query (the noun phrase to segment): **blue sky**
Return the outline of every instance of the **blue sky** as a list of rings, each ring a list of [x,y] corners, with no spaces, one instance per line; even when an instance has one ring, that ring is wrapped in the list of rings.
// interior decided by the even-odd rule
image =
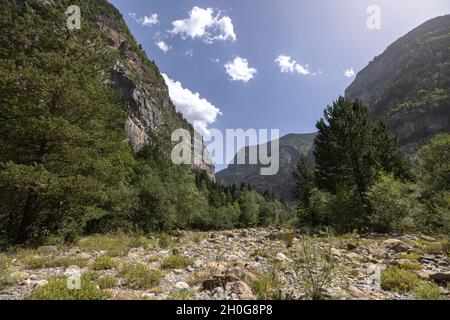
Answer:
[[[183,111],[188,119],[204,128],[215,128],[223,130],[230,128],[279,128],[281,135],[293,132],[302,133],[315,131],[315,123],[321,117],[323,109],[341,94],[354,78],[350,70],[356,73],[367,65],[373,57],[382,53],[389,44],[430,18],[450,13],[450,0],[285,0],[179,0],[110,0],[122,13],[130,29],[149,57],[155,61],[170,83],[171,95],[178,108]],[[366,23],[370,15],[366,11],[371,4],[381,8],[381,29],[370,30]]]

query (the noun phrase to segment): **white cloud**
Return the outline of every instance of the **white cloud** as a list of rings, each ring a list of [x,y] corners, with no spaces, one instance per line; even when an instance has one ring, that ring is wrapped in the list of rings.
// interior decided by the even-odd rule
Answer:
[[[165,54],[168,50],[172,49],[170,48],[172,47],[167,44],[162,40],[158,41],[157,40],[156,44],[160,50],[164,52]]]
[[[346,78],[347,77],[350,78],[350,77],[354,77],[355,75],[355,73],[353,67],[352,67],[349,69],[345,70],[344,74]]]
[[[194,53],[194,50],[192,49],[190,49],[185,52],[185,56],[189,56],[192,57]]]
[[[226,73],[229,75],[231,80],[234,81],[240,81],[247,82],[254,77],[254,76],[257,72],[257,70],[248,66],[248,61],[245,59],[240,57],[236,57],[231,63],[231,61],[225,64]]]
[[[201,98],[199,93],[193,93],[188,89],[183,87],[180,82],[170,79],[166,74],[162,74],[168,87],[170,97],[179,112],[181,112],[188,121],[199,131],[203,133],[203,135],[208,136],[209,132],[208,126],[215,122],[218,115],[221,115],[220,109],[216,107],[204,98]]]
[[[215,36],[213,40],[217,40],[226,41],[226,40],[235,41],[237,37],[234,31],[234,26],[233,26],[231,18],[227,16],[226,16],[216,21],[217,28],[218,28],[220,32],[219,35]]]
[[[180,34],[182,38],[201,38],[207,43],[211,43],[215,41],[236,41],[236,36],[231,18],[227,16],[220,17],[220,11],[214,16],[214,10],[211,8],[204,9],[196,6],[195,5],[189,13],[189,18],[173,21],[172,24],[173,28],[169,32],[175,35]]]
[[[315,73],[311,73],[309,69],[309,65],[303,65],[299,64],[289,56],[285,55],[279,55],[275,60],[282,73],[291,73],[296,72],[302,75],[314,75],[321,74],[321,70]]]
[[[150,16],[138,17],[136,13],[129,13],[129,16],[133,18],[135,21],[144,26],[150,26],[154,25],[159,24],[158,14],[154,13]]]

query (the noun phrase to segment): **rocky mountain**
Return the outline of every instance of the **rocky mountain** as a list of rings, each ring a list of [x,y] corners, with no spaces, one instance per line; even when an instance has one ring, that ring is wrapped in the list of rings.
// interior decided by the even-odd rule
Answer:
[[[156,64],[148,58],[145,52],[135,39],[129,30],[120,12],[106,0],[92,0],[79,2],[83,23],[90,23],[97,29],[99,36],[106,38],[111,52],[117,59],[110,79],[114,87],[118,89],[126,105],[128,116],[124,128],[134,152],[139,152],[149,141],[151,136],[157,136],[161,137],[163,129],[166,136],[170,137],[170,132],[179,128],[184,128],[193,132],[193,128],[176,109],[169,96],[168,88]],[[214,165],[203,162],[197,165],[198,169],[206,171],[210,177],[214,179]],[[65,7],[72,4],[65,0],[42,2],[47,5],[58,6],[65,11]]]
[[[306,155],[310,152],[314,141],[315,133],[308,134],[289,134],[284,136],[279,139],[280,153],[280,162],[278,174],[271,176],[264,176],[260,175],[260,171],[261,165],[230,164],[226,169],[216,173],[217,182],[227,185],[246,183],[251,185],[256,190],[262,192],[268,192],[282,199],[292,200],[294,196],[293,192],[295,187],[295,183],[292,174],[295,169],[301,154]],[[235,157],[233,163],[236,163],[237,155],[245,153],[247,157],[251,150],[260,147],[259,145],[242,148]]]
[[[138,44],[126,25],[120,12],[105,0],[96,1],[100,12],[95,15],[96,23],[100,31],[107,37],[110,48],[120,57],[117,62],[111,77],[112,83],[118,88],[127,104],[129,113],[129,117],[125,124],[125,130],[135,151],[139,151],[147,144],[152,133],[157,135],[159,130],[163,128],[172,130],[182,128],[193,130],[192,126],[186,122],[181,114],[177,112],[170,98],[167,86],[156,64],[148,59],[146,54]],[[195,166],[199,169],[206,171],[210,177],[214,179],[214,164],[203,162]]]
[[[450,132],[450,14],[429,20],[393,43],[380,55],[374,58],[372,62],[358,74],[355,80],[348,88],[345,93],[348,98],[359,98],[370,107],[374,118],[384,118],[390,131],[397,137],[400,150],[404,153],[410,154],[415,152],[422,145],[426,143],[437,133]]]

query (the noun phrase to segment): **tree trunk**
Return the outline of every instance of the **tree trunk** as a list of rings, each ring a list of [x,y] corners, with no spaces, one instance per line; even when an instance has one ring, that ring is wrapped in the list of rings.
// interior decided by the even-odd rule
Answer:
[[[17,241],[19,244],[23,244],[29,240],[35,223],[38,217],[39,211],[39,194],[34,188],[30,187],[28,190],[27,199],[24,208],[23,213],[22,220]]]

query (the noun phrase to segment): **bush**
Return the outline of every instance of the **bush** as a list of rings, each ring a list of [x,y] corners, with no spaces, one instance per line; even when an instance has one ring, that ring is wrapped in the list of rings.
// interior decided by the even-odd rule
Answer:
[[[301,241],[301,246],[299,254],[300,258],[297,260],[295,265],[300,286],[303,288],[307,296],[313,300],[319,300],[323,299],[325,291],[332,283],[332,281],[337,270],[337,265],[331,253],[331,245],[328,244],[325,248],[317,248],[311,238],[304,237]]]
[[[94,261],[91,266],[91,269],[94,270],[98,271],[101,270],[108,270],[114,268],[116,265],[116,263],[111,257],[107,256],[101,256],[94,260]]]
[[[76,289],[70,290],[67,286],[67,278],[59,278],[51,279],[48,284],[44,286],[38,287],[32,292],[28,299],[33,300],[102,300],[110,298],[110,295],[104,291],[100,289],[98,289],[96,283],[86,279],[82,277],[81,284],[81,289]]]
[[[118,284],[118,280],[116,277],[110,276],[103,276],[105,277],[100,277],[100,278],[96,280],[96,282],[100,288],[101,289],[108,289],[116,287]]]
[[[407,219],[411,217],[412,209],[417,206],[415,199],[411,194],[410,188],[404,183],[397,180],[391,175],[380,174],[380,175],[376,183],[372,185],[366,195],[373,213],[370,216],[370,222],[376,230],[382,232],[399,231],[403,231],[408,228],[408,223]],[[412,225],[409,222],[409,227]]]
[[[136,289],[149,289],[159,284],[163,277],[161,270],[155,270],[149,269],[145,264],[134,262],[136,263],[131,263],[125,266],[120,270],[119,275],[124,278],[126,285],[131,288]]]
[[[426,282],[422,282],[422,283],[415,288],[414,288],[413,292],[416,298],[422,300],[440,300],[445,298],[442,294],[441,290],[437,285],[430,283]]]
[[[181,255],[175,254],[165,259],[161,266],[164,269],[183,269],[191,265],[192,265],[193,261],[192,259],[185,257]]]
[[[130,248],[130,244],[131,238],[124,234],[112,234],[98,235],[100,234],[87,237],[78,241],[77,245],[79,246],[81,250],[90,251],[105,251],[107,255],[112,257],[123,256],[127,254]]]
[[[281,285],[277,278],[276,273],[272,272],[273,273],[258,275],[252,284],[252,288],[256,295],[258,300],[265,300],[274,299],[279,296],[279,292]]]
[[[434,194],[431,198],[425,201],[425,209],[423,215],[420,220],[421,220],[421,229],[425,232],[438,232],[446,234],[450,234],[450,191],[439,191]]]
[[[402,293],[410,291],[414,289],[420,282],[419,277],[415,274],[405,270],[395,267],[390,267],[381,271],[381,288],[385,290],[393,291]]]

